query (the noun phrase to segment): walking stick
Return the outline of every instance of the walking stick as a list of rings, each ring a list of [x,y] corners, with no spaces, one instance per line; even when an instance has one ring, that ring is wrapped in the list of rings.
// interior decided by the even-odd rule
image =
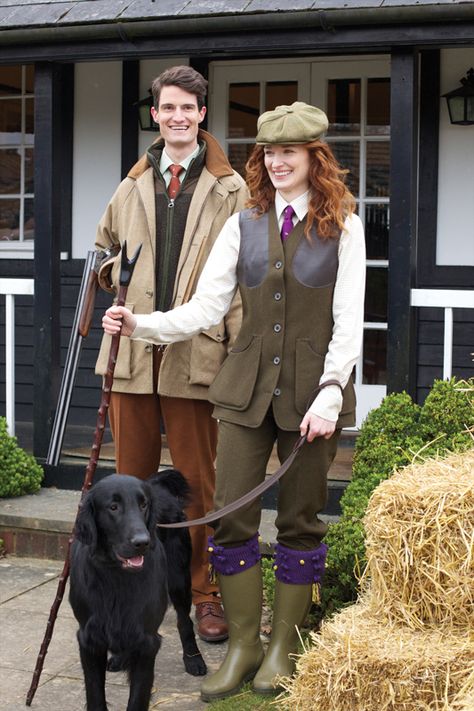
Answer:
[[[86,470],[78,512],[85,494],[91,487],[98,460],[104,432],[107,412],[110,403],[111,389],[120,340],[120,332],[112,337],[106,373],[103,383],[101,401],[99,406],[93,443],[90,458]],[[56,596],[51,608],[44,636],[37,659],[30,688],[26,700],[26,705],[31,706],[38,685],[44,662],[52,636],[59,608],[63,598],[66,585],[69,576],[70,562],[70,550],[75,534],[75,521],[69,541],[65,562],[59,581]],[[116,305],[123,306],[125,303],[126,295],[137,259],[141,249],[141,244],[137,249],[132,259],[128,260],[126,242],[124,242],[122,249],[120,279],[120,286]]]

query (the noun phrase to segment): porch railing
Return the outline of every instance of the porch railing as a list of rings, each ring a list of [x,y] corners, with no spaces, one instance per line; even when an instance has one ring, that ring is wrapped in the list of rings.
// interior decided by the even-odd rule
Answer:
[[[467,308],[474,309],[474,291],[463,290],[425,289],[411,289],[411,305],[415,307],[438,307],[444,309],[444,341],[443,364],[443,379],[449,379],[452,374],[453,325],[453,308]]]
[[[6,394],[6,412],[7,428],[10,435],[15,435],[15,295],[25,295],[34,296],[34,279],[0,278],[0,294],[5,295],[5,372]]]

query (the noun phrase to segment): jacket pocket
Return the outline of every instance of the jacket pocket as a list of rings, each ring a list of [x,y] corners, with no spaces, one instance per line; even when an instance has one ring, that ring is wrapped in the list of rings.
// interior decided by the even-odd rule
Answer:
[[[231,350],[209,390],[208,400],[213,404],[237,411],[246,410],[250,403],[254,391],[260,364],[262,345],[262,336],[253,336],[250,342],[243,347],[238,344]]]
[[[189,375],[189,384],[194,385],[209,386],[214,380],[219,370],[227,355],[227,339],[224,322],[222,320],[221,323],[202,333],[194,337],[191,341]]]
[[[295,407],[299,414],[304,415],[307,411],[314,397],[322,374],[324,370],[324,363],[325,357],[313,350],[309,339],[299,339],[296,341],[295,362]]]
[[[131,379],[132,375],[132,343],[130,338],[121,338],[119,350],[114,372],[114,379]],[[104,334],[101,345],[98,358],[96,363],[95,374],[103,376],[106,375],[112,338],[109,334]],[[124,305],[133,312],[134,310],[134,304],[128,302]]]

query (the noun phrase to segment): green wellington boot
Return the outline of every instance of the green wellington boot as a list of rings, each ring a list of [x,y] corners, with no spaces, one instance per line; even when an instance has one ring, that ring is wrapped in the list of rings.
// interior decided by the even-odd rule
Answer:
[[[299,636],[297,631],[304,622],[310,608],[312,599],[312,584],[289,584],[283,583],[277,579],[275,585],[274,610],[273,614],[271,640],[264,661],[254,679],[253,684],[253,690],[259,694],[275,694],[281,692],[283,687],[278,687],[276,680],[277,676],[291,676],[295,668],[295,661],[289,656],[297,652]]]
[[[207,702],[227,697],[236,694],[244,684],[252,679],[260,666],[264,655],[263,648],[260,637],[260,629],[262,605],[262,576],[260,563],[242,572],[231,575],[217,575],[229,633],[228,651],[220,669],[204,681],[201,687],[201,699]]]

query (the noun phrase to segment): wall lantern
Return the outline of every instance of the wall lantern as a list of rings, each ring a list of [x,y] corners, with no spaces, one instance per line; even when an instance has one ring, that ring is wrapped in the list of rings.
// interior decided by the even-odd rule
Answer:
[[[457,125],[474,125],[474,68],[469,68],[467,75],[460,80],[461,87],[443,95],[447,101],[450,119],[451,123]]]
[[[151,115],[150,110],[153,105],[153,97],[151,92],[149,89],[149,96],[146,97],[134,103],[138,113],[138,118],[141,130],[146,131],[159,131],[159,127],[154,121]]]

